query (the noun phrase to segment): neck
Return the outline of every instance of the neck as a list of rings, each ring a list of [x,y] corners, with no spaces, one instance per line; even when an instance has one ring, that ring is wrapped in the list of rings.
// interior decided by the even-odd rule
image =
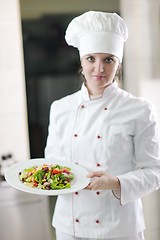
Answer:
[[[101,96],[103,93],[104,89],[88,89],[90,95],[95,96]]]
[[[87,84],[86,86],[88,90],[89,94],[89,95],[96,96],[102,96],[103,94],[104,89],[108,87],[108,86],[112,84],[113,83],[107,85],[107,86],[100,88],[96,88],[98,87],[92,88],[94,87],[90,88]]]

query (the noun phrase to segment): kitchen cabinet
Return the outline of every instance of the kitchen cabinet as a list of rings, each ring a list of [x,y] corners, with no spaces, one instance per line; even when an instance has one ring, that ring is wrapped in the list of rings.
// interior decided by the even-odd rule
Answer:
[[[29,240],[27,239],[34,240],[54,240],[52,231],[50,214],[49,205],[49,197],[26,193],[15,189],[10,186],[5,182],[0,183],[0,239],[3,240]]]

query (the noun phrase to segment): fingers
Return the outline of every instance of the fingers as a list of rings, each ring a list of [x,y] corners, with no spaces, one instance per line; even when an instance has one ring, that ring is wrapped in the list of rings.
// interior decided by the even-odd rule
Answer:
[[[88,185],[88,186],[84,188],[87,190],[94,190],[98,188],[95,188],[97,184],[96,185],[97,181],[96,177],[93,179],[92,180]]]
[[[109,174],[108,172],[100,171],[96,172],[92,172],[88,174],[88,178],[89,177],[91,178],[91,182],[90,183],[87,187],[86,189],[91,190],[113,190],[118,189],[120,188],[120,184],[118,178]]]
[[[99,190],[97,185],[94,183],[92,183],[88,185],[87,189],[90,190]]]
[[[101,188],[101,183],[100,185],[101,181],[99,177],[94,177],[94,179],[92,179],[92,180],[86,188],[86,189],[91,190],[100,190]]]
[[[91,182],[90,183],[85,189],[90,190],[106,190],[107,188],[107,186],[105,182],[108,180],[108,176],[106,172],[102,171],[95,171],[97,172],[93,172],[89,173],[87,177],[91,178]]]
[[[90,183],[86,188],[85,186],[85,190],[91,190]]]
[[[96,171],[98,172],[93,172],[89,173],[87,177],[91,178],[92,180],[90,183],[85,189],[90,190],[99,190],[99,186],[98,181],[99,183],[99,177],[101,177],[105,175],[105,172],[101,171]]]
[[[96,177],[100,177],[106,174],[102,171],[98,171],[96,172],[92,172],[87,175],[87,177],[91,178]]]

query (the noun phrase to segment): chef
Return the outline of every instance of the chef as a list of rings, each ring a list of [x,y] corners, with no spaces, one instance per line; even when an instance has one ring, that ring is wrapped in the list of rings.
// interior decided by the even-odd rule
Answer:
[[[151,103],[144,99],[136,97],[121,89],[115,79],[116,74],[121,65],[123,57],[123,48],[128,36],[128,30],[125,22],[117,13],[109,13],[94,11],[88,11],[73,19],[69,24],[67,29],[65,37],[67,44],[77,48],[79,52],[81,65],[81,73],[84,79],[81,89],[73,94],[65,97],[52,103],[50,113],[49,133],[45,150],[45,158],[51,160],[60,160],[75,163],[83,167],[89,172],[88,176],[91,180],[90,184],[84,189],[73,193],[58,196],[53,219],[53,225],[56,229],[57,240],[78,240],[82,239],[89,240],[97,239],[116,240],[143,240],[144,236],[143,232],[145,228],[141,198],[155,190],[159,189],[160,185],[160,162],[159,133],[155,115]]]

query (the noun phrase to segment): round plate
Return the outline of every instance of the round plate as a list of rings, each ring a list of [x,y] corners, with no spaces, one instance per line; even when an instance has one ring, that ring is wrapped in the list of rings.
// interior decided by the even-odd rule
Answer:
[[[8,183],[13,187],[22,191],[35,194],[46,195],[51,195],[49,196],[55,195],[66,194],[78,191],[85,188],[89,183],[91,179],[87,177],[88,171],[86,170],[82,167],[76,164],[70,162],[64,161],[55,161],[53,160],[51,161],[43,159],[29,159],[31,160],[23,161],[19,162],[9,167],[5,173],[5,178]],[[40,166],[44,164],[53,165],[57,164],[63,166],[71,168],[72,173],[73,173],[75,178],[71,184],[71,188],[56,190],[43,190],[41,189],[28,187],[19,180],[19,172],[20,172],[26,168],[28,168],[34,166]]]

